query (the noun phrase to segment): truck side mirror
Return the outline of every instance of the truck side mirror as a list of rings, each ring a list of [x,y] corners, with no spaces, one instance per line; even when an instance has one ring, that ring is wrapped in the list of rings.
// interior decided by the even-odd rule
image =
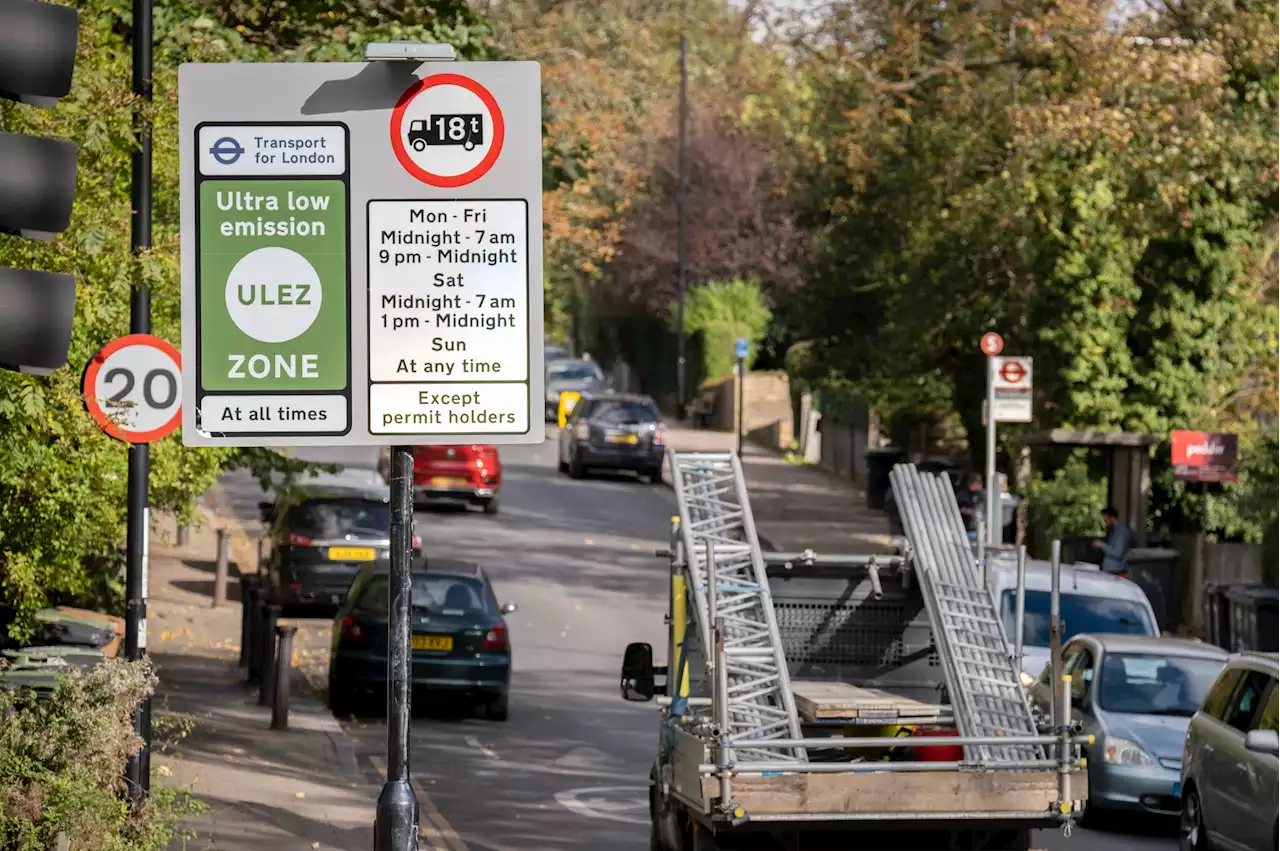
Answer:
[[[275,517],[275,504],[272,502],[267,502],[259,502],[258,506],[261,519],[264,523],[270,523],[274,521]]]
[[[653,699],[656,692],[655,674],[652,647],[647,643],[631,643],[626,648],[621,670],[620,692],[624,700],[636,702],[645,702]]]

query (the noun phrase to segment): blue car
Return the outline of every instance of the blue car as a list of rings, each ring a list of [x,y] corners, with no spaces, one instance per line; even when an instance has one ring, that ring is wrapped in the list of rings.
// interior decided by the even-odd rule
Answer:
[[[1072,716],[1082,724],[1083,732],[1094,736],[1094,744],[1087,749],[1088,797],[1085,822],[1097,822],[1108,814],[1122,811],[1147,813],[1175,819],[1180,813],[1179,786],[1183,744],[1189,724],[1229,656],[1220,648],[1194,640],[1127,634],[1076,634],[1063,650],[1063,674],[1072,676]],[[1031,697],[1040,710],[1047,712],[1052,674],[1049,666],[1031,688]]]
[[[484,572],[473,564],[435,559],[415,565],[411,574],[411,679],[414,690],[452,694],[474,702],[490,720],[504,721],[508,718],[511,657],[509,631],[503,616],[517,610],[513,603],[500,605]],[[386,689],[390,587],[388,560],[369,563],[357,574],[335,618],[332,632],[328,687],[330,707],[339,717],[355,713],[372,697],[385,701]]]

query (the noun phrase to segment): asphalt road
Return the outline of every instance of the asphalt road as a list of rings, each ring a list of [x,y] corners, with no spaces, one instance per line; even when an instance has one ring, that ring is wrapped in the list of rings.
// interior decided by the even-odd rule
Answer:
[[[490,722],[442,707],[415,706],[410,769],[421,798],[425,848],[435,851],[641,851],[647,847],[645,788],[656,742],[658,715],[654,704],[627,704],[617,696],[617,671],[623,649],[630,640],[664,646],[665,563],[651,553],[665,544],[675,499],[667,488],[625,479],[571,480],[556,473],[554,442],[535,447],[503,447],[503,499],[500,514],[488,517],[477,511],[440,510],[416,514],[415,526],[430,554],[478,561],[489,571],[500,599],[517,603],[520,609],[509,618],[516,663],[509,721]],[[1177,846],[1172,836],[1149,836],[1155,825],[1128,825],[1139,832],[1042,831],[1036,846],[1054,851],[1170,851]],[[385,725],[369,719],[346,725],[362,767],[373,780],[385,762]],[[297,456],[349,465],[344,479],[365,480],[376,459],[376,449],[297,450]],[[255,485],[235,478],[225,484],[237,513],[250,522],[260,495]],[[314,638],[321,639],[329,624],[317,621]]]

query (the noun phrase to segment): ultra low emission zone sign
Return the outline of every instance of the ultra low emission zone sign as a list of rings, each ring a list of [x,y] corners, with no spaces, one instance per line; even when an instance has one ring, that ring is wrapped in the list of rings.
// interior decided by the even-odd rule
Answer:
[[[400,63],[187,65],[180,70],[183,252],[183,346],[194,360],[183,383],[183,440],[190,445],[307,445],[476,442],[533,444],[544,439],[541,421],[532,416],[542,397],[541,92],[537,63],[429,63]]]

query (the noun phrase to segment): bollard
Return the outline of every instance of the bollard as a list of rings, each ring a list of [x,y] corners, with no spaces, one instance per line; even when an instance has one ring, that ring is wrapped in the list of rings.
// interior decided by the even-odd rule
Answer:
[[[248,684],[252,685],[259,680],[261,673],[261,612],[264,590],[260,581],[249,588],[250,597],[245,604],[248,627],[246,663]]]
[[[265,612],[265,616],[262,628],[261,670],[259,684],[259,705],[270,705],[274,686],[275,672],[275,651],[277,622],[281,612],[281,607],[277,605],[267,605]]]
[[[225,604],[227,600],[227,586],[229,567],[229,535],[226,527],[220,527],[217,531],[217,538],[215,576],[213,596],[211,607],[216,608],[220,605]]]
[[[288,719],[290,704],[290,681],[292,662],[292,645],[297,626],[276,626],[277,644],[278,649],[275,667],[275,678],[271,728],[278,730],[288,729]]]
[[[247,667],[249,663],[252,632],[252,613],[256,600],[256,586],[259,580],[258,575],[241,575],[240,579],[242,614],[241,623],[239,657],[238,663],[239,667]]]
[[[177,528],[177,547],[186,547],[189,543],[189,530],[187,526],[183,525],[179,525]]]
[[[257,562],[259,575],[263,572],[264,546],[265,534],[264,532],[257,537]]]

